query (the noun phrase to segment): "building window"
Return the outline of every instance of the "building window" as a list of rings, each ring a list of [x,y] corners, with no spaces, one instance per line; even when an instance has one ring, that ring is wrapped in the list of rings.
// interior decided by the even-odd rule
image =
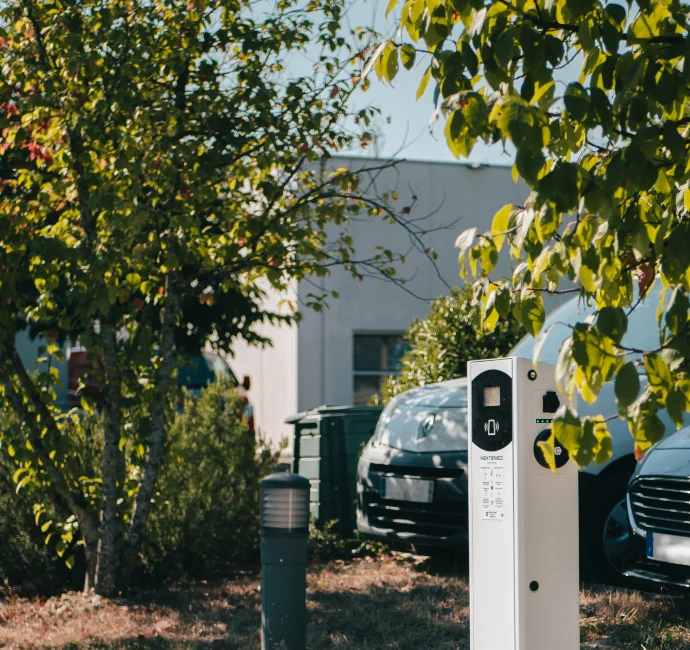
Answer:
[[[402,334],[355,334],[354,339],[354,404],[367,404],[373,396],[379,394],[384,380],[387,376],[400,374],[400,359],[409,347]]]

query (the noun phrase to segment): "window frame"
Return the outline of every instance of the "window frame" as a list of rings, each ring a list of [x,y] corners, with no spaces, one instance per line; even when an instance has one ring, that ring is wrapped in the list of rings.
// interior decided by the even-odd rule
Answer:
[[[361,402],[357,402],[355,398],[357,394],[355,383],[357,377],[377,377],[382,379],[379,382],[379,391],[385,377],[392,376],[398,376],[401,371],[399,366],[397,370],[392,369],[370,370],[358,370],[355,363],[356,357],[356,340],[358,336],[365,337],[378,337],[382,339],[389,339],[384,343],[389,346],[391,339],[397,339],[409,346],[404,339],[406,331],[386,330],[355,330],[352,334],[352,381],[353,403],[358,404],[362,404]],[[383,344],[379,349],[379,353],[382,358]],[[386,350],[387,354],[390,351]]]

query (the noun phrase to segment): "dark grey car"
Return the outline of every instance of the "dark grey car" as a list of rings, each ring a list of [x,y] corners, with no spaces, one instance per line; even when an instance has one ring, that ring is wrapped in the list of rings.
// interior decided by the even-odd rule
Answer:
[[[658,583],[690,588],[690,428],[685,428],[654,446],[638,466],[629,484],[627,503],[639,560],[626,572],[628,576]]]
[[[360,458],[358,469],[358,530],[367,536],[408,541],[419,547],[456,548],[467,539],[468,524],[467,479],[467,395],[465,379],[460,379],[407,391],[392,400],[380,416],[376,431]],[[408,494],[393,494],[390,489],[407,490]]]

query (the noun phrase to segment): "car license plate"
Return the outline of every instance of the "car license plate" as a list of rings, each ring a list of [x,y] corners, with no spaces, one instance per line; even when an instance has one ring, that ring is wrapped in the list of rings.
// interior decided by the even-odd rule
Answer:
[[[424,503],[431,503],[433,500],[434,482],[430,480],[425,480],[412,478],[396,477],[382,477],[380,488],[381,497],[385,499]]]
[[[646,543],[647,557],[654,560],[680,565],[690,566],[690,537],[685,537],[659,533],[647,532],[646,537]]]

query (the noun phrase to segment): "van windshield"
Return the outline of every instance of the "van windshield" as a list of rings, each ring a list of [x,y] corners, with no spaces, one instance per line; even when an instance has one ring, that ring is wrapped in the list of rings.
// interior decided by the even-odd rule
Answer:
[[[587,305],[577,296],[555,310],[546,318],[542,332],[547,338],[538,357],[540,362],[556,364],[563,343],[569,336],[572,328],[577,322],[582,322],[596,311],[596,307]],[[635,309],[628,321],[628,330],[622,341],[623,345],[627,347],[650,350],[660,345],[660,335],[656,315],[662,283],[657,280],[646,297]],[[536,342],[534,337],[526,335],[509,354],[513,356],[532,359]]]

